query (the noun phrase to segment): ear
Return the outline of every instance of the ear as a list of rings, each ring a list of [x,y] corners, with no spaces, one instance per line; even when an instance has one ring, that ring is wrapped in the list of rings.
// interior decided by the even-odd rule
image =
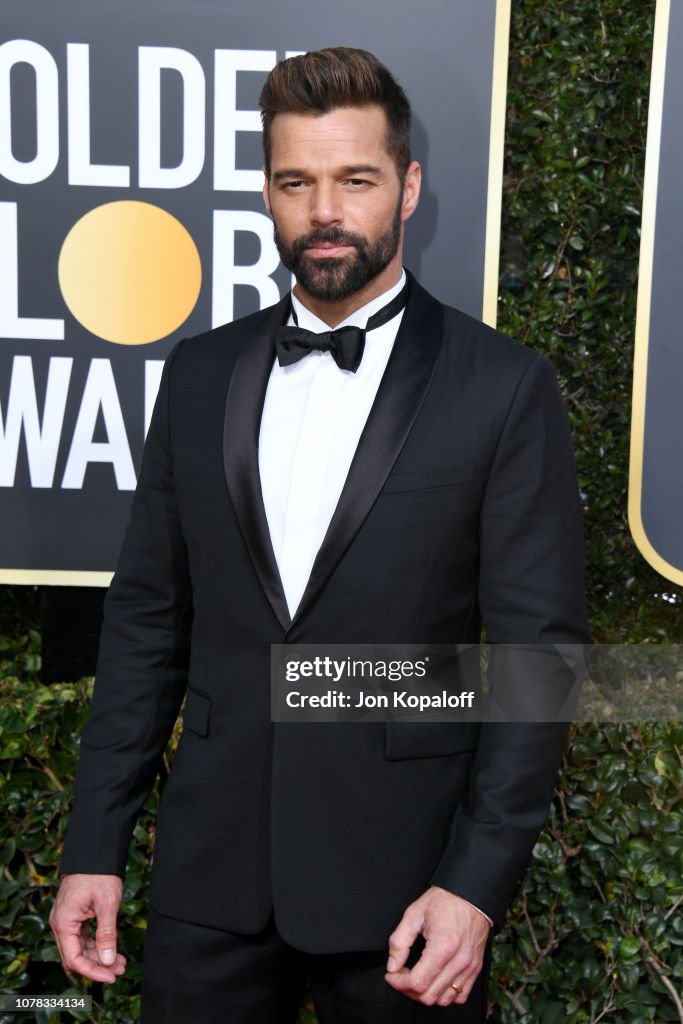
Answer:
[[[402,220],[405,221],[413,214],[418,204],[419,200],[421,184],[421,168],[418,162],[414,161],[408,167],[404,181],[403,196],[401,211]]]
[[[264,176],[264,182],[262,192],[264,202],[268,215],[272,216],[270,201],[269,186],[269,181],[265,166],[262,168]]]

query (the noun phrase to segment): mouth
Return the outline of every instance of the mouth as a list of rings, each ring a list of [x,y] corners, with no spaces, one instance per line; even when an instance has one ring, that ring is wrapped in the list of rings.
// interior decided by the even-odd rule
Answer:
[[[338,258],[345,255],[353,249],[353,246],[345,244],[320,243],[309,247],[305,250],[306,254],[316,259],[321,259]]]

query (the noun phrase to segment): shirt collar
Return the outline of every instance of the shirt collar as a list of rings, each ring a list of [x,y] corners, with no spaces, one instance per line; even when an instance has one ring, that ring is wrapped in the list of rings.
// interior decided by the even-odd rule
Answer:
[[[334,328],[336,329],[349,325],[365,328],[369,318],[385,306],[400,292],[406,281],[405,270],[402,270],[401,278],[392,288],[371,300],[366,304],[355,311]],[[292,293],[291,300],[296,313],[299,326],[316,333],[326,332],[332,329],[313,313]]]

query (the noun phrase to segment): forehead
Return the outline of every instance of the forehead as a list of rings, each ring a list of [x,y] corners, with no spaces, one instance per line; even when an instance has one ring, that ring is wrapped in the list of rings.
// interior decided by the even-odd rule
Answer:
[[[271,125],[271,166],[273,170],[282,165],[289,165],[294,159],[297,166],[309,161],[345,165],[370,162],[386,164],[391,159],[386,147],[387,135],[387,119],[382,108],[374,104],[358,107],[341,107],[322,115],[295,113],[276,114]]]

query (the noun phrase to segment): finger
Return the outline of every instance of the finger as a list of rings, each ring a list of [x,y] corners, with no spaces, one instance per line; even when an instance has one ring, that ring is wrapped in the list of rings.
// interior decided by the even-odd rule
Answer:
[[[414,999],[420,999],[429,988],[433,980],[440,972],[437,968],[433,974],[414,975],[415,967],[412,971],[405,967],[400,970],[385,976],[385,980],[397,991],[409,996]]]
[[[64,958],[62,949],[60,932],[57,927],[55,912],[55,907],[54,904],[49,916],[49,924],[57,945],[61,961],[63,962]]]
[[[429,1006],[433,1005],[446,1006],[456,1003],[465,1003],[470,992],[478,971],[468,973],[459,968],[456,960],[455,965],[449,964],[439,975],[435,983],[424,991],[418,991],[421,987],[420,982],[416,984],[411,975],[411,971],[405,968],[398,972],[385,975],[385,981],[392,987],[407,997]],[[460,994],[451,987],[457,977],[457,986],[463,990]]]
[[[389,955],[387,963],[387,971],[392,972],[401,970],[405,964],[412,946],[424,924],[424,914],[419,910],[411,906],[405,912],[399,924],[389,938]]]
[[[453,1003],[464,1004],[467,1000],[481,968],[481,962],[464,968],[456,962],[453,964],[449,964],[435,981],[427,994],[431,998],[431,1005],[447,1006]],[[458,991],[452,986],[457,985]]]
[[[406,997],[427,1005],[432,1005],[436,1003],[437,999],[437,991],[432,992],[433,985],[423,990],[422,986],[419,982],[415,982],[409,969],[404,967],[400,971],[385,974],[385,981],[393,988]],[[443,988],[438,988],[438,994],[442,994]],[[455,995],[455,991],[451,990],[451,995]]]
[[[80,935],[64,935],[61,944],[63,966],[66,971],[74,972],[95,981],[111,983],[116,980],[117,975],[112,968],[98,963],[85,954]]]
[[[127,960],[123,955],[117,954],[116,960],[112,968],[117,977],[124,974],[126,969]]]
[[[393,988],[397,991],[406,994],[407,987],[405,981],[410,975],[410,970],[404,966],[395,971],[387,972],[385,975],[385,981]]]
[[[434,985],[438,978],[448,971],[452,971],[454,967],[465,967],[466,963],[458,949],[459,943],[457,937],[450,935],[434,939],[427,939],[421,956],[410,972],[410,978],[406,981],[418,995],[426,994]],[[449,981],[453,980],[455,974],[451,973]],[[439,995],[443,989],[442,985],[438,992]]]
[[[93,961],[93,963],[99,964],[100,962],[96,946],[95,940],[92,936],[88,935],[85,944],[84,955]],[[127,962],[126,958],[121,954],[117,952],[116,960],[111,966],[112,970],[118,975],[124,974]]]
[[[396,980],[395,988],[402,993],[427,1005],[434,1005],[442,998],[440,1005],[448,1005],[452,1002],[464,1003],[481,966],[481,959],[477,957],[475,962],[470,954],[459,948],[455,954],[451,951],[459,945],[451,939],[443,939],[438,943],[428,942],[420,959],[411,970],[405,969],[397,976],[392,975]],[[461,994],[452,988],[453,981],[462,990]]]
[[[97,925],[95,939],[98,956],[103,965],[111,966],[115,963],[117,954],[117,943],[116,920],[118,908],[118,902],[112,894],[99,895],[94,902],[94,908],[97,918]]]
[[[81,926],[80,922],[67,916],[57,902],[53,907],[50,916],[50,924],[57,943],[63,968],[68,972],[72,970],[71,963],[82,952],[83,946],[82,932],[85,925]]]
[[[467,967],[458,971],[456,966],[456,972],[444,988],[438,1000],[436,1005],[450,1005],[451,1002],[463,1005],[467,1001],[481,971],[483,966],[483,957],[478,957]],[[453,982],[463,991],[457,993],[452,987]]]
[[[117,977],[125,973],[127,961],[125,957],[117,953],[115,963],[109,966],[101,964],[97,955],[95,952],[86,951],[83,955],[91,962],[93,966],[98,967],[103,966],[112,971]]]

